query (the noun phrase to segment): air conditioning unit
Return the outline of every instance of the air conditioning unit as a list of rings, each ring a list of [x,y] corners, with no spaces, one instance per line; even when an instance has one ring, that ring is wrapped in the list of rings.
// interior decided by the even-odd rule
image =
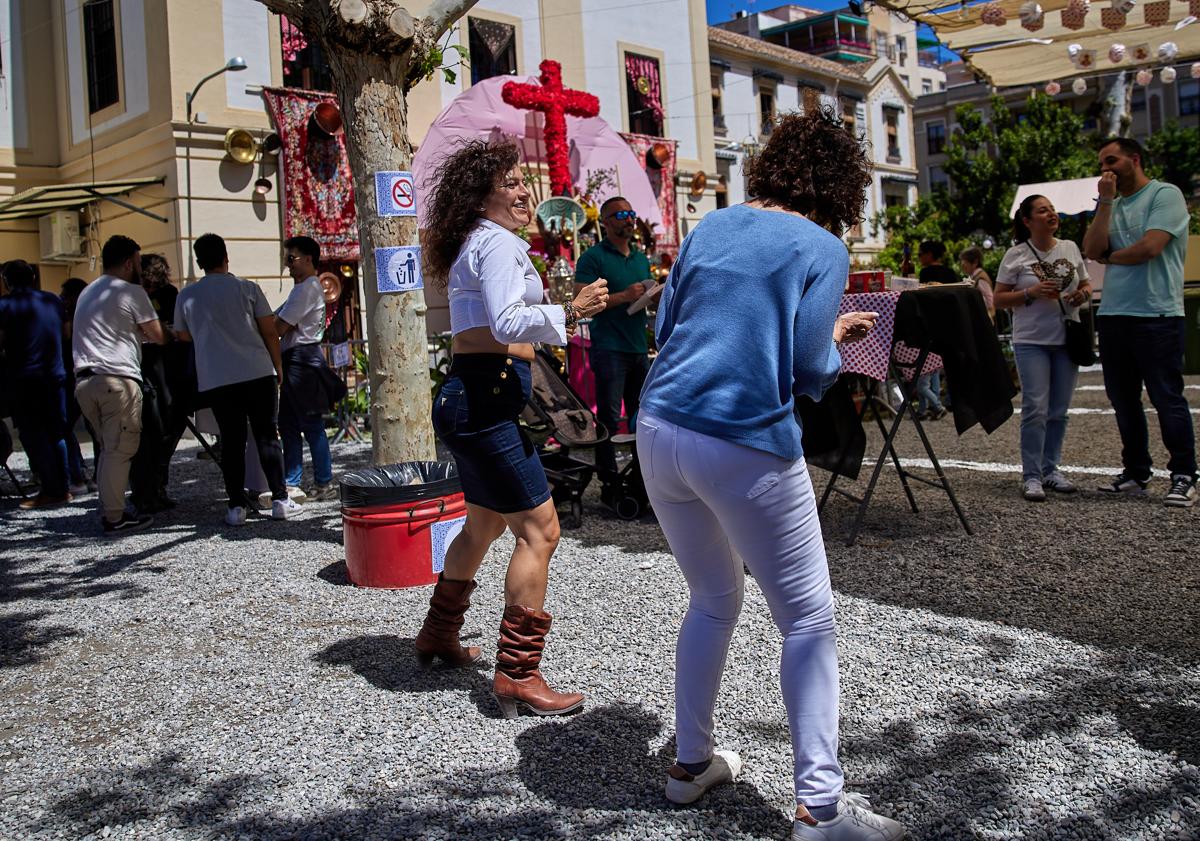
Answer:
[[[42,262],[69,261],[78,260],[83,254],[85,240],[80,228],[80,217],[78,211],[68,210],[59,210],[39,218],[39,234],[40,256]]]

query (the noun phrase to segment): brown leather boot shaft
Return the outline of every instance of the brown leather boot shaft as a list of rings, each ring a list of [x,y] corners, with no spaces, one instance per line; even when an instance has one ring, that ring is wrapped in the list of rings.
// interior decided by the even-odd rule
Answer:
[[[456,581],[440,575],[429,603],[430,607],[424,623],[415,641],[415,648],[422,663],[428,665],[435,656],[450,666],[461,666],[480,661],[482,657],[479,647],[463,647],[459,640],[459,633],[463,624],[465,612],[470,606],[470,596],[476,586],[475,581]]]
[[[537,715],[555,715],[574,711],[582,706],[585,697],[580,693],[559,693],[550,688],[540,674],[539,667],[545,644],[545,636],[551,625],[551,616],[543,611],[536,611],[520,605],[509,605],[505,610],[501,626],[493,691],[505,717],[516,717],[518,705]]]

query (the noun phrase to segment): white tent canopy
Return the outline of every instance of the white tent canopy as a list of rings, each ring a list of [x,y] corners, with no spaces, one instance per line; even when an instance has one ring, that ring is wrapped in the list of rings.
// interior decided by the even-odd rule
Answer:
[[[1019,205],[1028,195],[1042,195],[1049,199],[1059,214],[1073,215],[1094,210],[1098,191],[1097,187],[1099,180],[1098,176],[1086,178],[1038,183],[1019,186],[1010,209],[1010,216],[1014,216]]]

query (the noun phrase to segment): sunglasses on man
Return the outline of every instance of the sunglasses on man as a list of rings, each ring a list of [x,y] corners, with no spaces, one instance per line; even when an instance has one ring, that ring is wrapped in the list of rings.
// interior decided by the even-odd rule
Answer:
[[[610,219],[614,219],[619,221],[634,220],[637,218],[637,213],[632,210],[621,210],[611,214],[606,218]]]

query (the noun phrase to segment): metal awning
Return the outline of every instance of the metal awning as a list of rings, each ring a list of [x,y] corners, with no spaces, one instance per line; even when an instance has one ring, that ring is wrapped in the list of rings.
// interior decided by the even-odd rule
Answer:
[[[145,215],[164,223],[169,222],[167,218],[136,206],[120,198],[138,188],[166,182],[164,176],[50,185],[31,188],[0,202],[0,222],[45,215],[54,211],[77,209],[98,200],[109,201],[131,211]]]
[[[1020,25],[1021,0],[998,0],[993,4],[970,2],[950,5],[944,0],[879,0],[880,5],[931,26],[944,45],[960,54],[968,64],[997,87],[1040,84],[1051,80],[1064,81],[1077,76],[1096,77],[1124,70],[1156,69],[1164,64],[1176,65],[1200,59],[1200,21],[1188,23],[1191,13],[1188,0],[1165,0],[1166,22],[1146,21],[1147,6],[1160,16],[1165,8],[1159,3],[1138,2],[1115,30],[1106,29],[1103,20],[1115,14],[1106,3],[1093,2],[1077,29],[1065,25],[1062,14],[1069,0],[1039,0],[1045,15],[1041,27],[1031,31]],[[1068,45],[1078,44],[1083,51],[1095,50],[1095,60],[1089,67],[1074,62],[1068,52]],[[983,22],[982,15],[988,5],[1001,7],[1007,21],[999,26]],[[1177,45],[1178,54],[1165,62],[1156,54],[1160,45],[1168,41]],[[1125,53],[1117,63],[1110,60],[1108,49],[1117,43],[1125,45]],[[1149,45],[1149,56],[1134,58],[1135,46]]]

